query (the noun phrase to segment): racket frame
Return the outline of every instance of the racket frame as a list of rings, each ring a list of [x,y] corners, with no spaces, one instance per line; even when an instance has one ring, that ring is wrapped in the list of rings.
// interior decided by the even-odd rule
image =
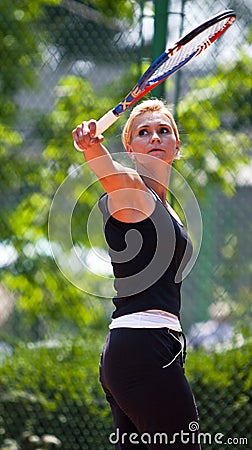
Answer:
[[[96,136],[100,135],[114,123],[116,122],[121,115],[141,98],[182,67],[208,47],[222,35],[234,22],[236,18],[236,13],[232,10],[226,10],[212,17],[202,24],[193,29],[193,30],[177,41],[173,47],[166,50],[150,65],[133,88],[122,101],[97,121],[97,127]],[[221,29],[217,31],[214,35],[209,37],[206,41],[186,58],[159,77],[156,82],[149,83],[151,75],[163,64],[184,46],[191,41],[201,33],[219,22],[224,21],[222,20],[228,19]],[[74,143],[77,150],[81,150],[76,143]]]

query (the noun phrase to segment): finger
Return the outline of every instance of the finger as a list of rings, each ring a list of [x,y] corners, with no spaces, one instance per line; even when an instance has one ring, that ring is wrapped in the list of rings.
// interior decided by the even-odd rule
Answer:
[[[75,128],[72,132],[73,141],[74,139],[75,141],[78,137],[77,128]]]
[[[90,144],[93,144],[102,143],[104,139],[105,138],[101,135],[100,135],[96,137],[91,139],[90,142]]]
[[[88,122],[85,121],[84,120],[80,126],[81,135],[86,135],[90,133],[89,125]]]
[[[97,129],[96,121],[94,120],[90,120],[89,123],[90,136],[91,138],[95,138],[96,134],[96,127]]]

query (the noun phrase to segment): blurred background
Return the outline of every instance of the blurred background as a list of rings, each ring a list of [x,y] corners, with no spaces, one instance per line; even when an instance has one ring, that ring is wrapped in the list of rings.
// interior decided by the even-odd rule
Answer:
[[[155,57],[193,27],[224,9],[235,9],[237,21],[218,42],[151,94],[163,98],[170,104],[179,126],[183,156],[174,167],[188,183],[198,202],[203,226],[203,236],[192,236],[200,250],[193,269],[184,280],[182,322],[190,349],[185,369],[195,395],[200,417],[201,431],[212,435],[201,446],[206,449],[251,449],[252,375],[251,363],[252,237],[252,0],[246,0],[152,0],[82,0],[12,0],[0,0],[1,65],[0,70],[0,190],[0,449],[22,450],[56,448],[67,450],[113,449],[108,437],[113,430],[110,413],[99,384],[98,373],[99,358],[112,310],[111,294],[112,278],[96,205],[102,189],[83,162],[83,156],[74,150],[70,131],[84,119],[98,118],[122,99]],[[112,152],[124,158],[120,135],[127,114],[105,133],[105,142]],[[223,445],[214,443],[215,432],[224,434]],[[176,179],[172,200],[176,209]],[[71,227],[71,240],[66,230]]]

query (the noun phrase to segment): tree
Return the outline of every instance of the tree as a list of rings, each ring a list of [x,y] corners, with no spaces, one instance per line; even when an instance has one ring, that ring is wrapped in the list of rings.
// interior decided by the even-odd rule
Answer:
[[[58,134],[66,124],[62,117],[61,103],[59,103],[59,110],[48,116],[39,111],[19,108],[15,96],[22,89],[38,89],[38,70],[43,61],[45,48],[55,44],[60,47],[63,43],[58,40],[59,34],[53,34],[53,26],[56,25],[56,31],[60,31],[58,20],[55,25],[51,17],[60,18],[62,7],[70,9],[81,4],[77,2],[60,2],[56,0],[35,0],[26,5],[20,6],[18,1],[2,6],[1,27],[3,42],[1,58],[6,63],[1,65],[1,77],[0,96],[3,107],[0,114],[1,163],[0,172],[0,185],[2,194],[1,207],[1,244],[13,246],[18,255],[15,261],[2,269],[1,280],[4,286],[14,292],[18,300],[15,312],[15,330],[18,335],[26,339],[33,337],[40,338],[46,334],[51,326],[51,331],[57,329],[60,323],[70,328],[72,332],[85,328],[87,324],[92,324],[94,316],[99,327],[99,318],[104,317],[104,309],[98,301],[94,304],[81,292],[68,285],[58,270],[48,251],[47,228],[48,213],[53,196],[59,182],[63,180],[73,161],[71,157],[64,159],[65,154],[61,151],[61,156],[56,160],[59,141]],[[130,20],[132,6],[131,2],[100,2],[92,2],[92,11],[99,19],[104,33],[110,29],[110,25],[106,26],[103,8],[111,17],[120,10],[120,17]],[[30,132],[32,140],[38,136],[47,144],[48,148],[43,159],[36,150],[31,155],[27,150],[27,129],[32,119],[33,126]],[[69,137],[72,126],[71,111],[66,110],[68,120],[65,136]],[[22,322],[33,328],[32,333],[25,331],[23,326],[18,327],[20,314],[22,314]],[[90,95],[85,98],[91,100],[92,91],[86,82],[78,87],[84,92],[90,90]],[[86,212],[89,205],[83,202],[82,215]],[[70,13],[63,24],[72,22]],[[110,31],[110,40],[118,30]],[[62,90],[70,87],[61,82]],[[42,130],[42,125],[48,126],[48,131]],[[98,97],[93,97],[91,104],[96,100],[98,105]],[[54,155],[50,157],[50,151],[53,147]],[[63,45],[71,40],[64,39]],[[66,147],[63,140],[61,148]],[[59,127],[58,118],[62,121]],[[66,45],[65,52],[69,50]]]
[[[226,66],[219,66],[215,73],[201,79],[191,81],[190,92],[181,100],[178,113],[182,128],[182,137],[186,159],[178,165],[182,172],[193,186],[195,191],[201,193],[209,183],[219,185],[224,192],[229,195],[234,194],[237,173],[242,166],[248,162],[248,157],[251,146],[251,124],[252,120],[251,97],[251,80],[249,74],[249,67],[251,67],[251,59],[248,55],[241,53],[239,60]]]
[[[251,319],[247,303],[250,292],[250,287],[248,283],[251,261],[249,257],[245,257],[244,249],[249,247],[249,236],[245,237],[243,231],[238,229],[240,219],[246,212],[242,204],[237,205],[237,198],[242,202],[243,197],[237,193],[237,176],[241,170],[251,160],[251,124],[252,120],[251,93],[251,78],[249,74],[252,60],[245,52],[241,51],[236,61],[229,64],[219,66],[214,74],[192,82],[190,91],[182,100],[177,111],[181,123],[182,151],[186,157],[176,165],[191,185],[199,200],[203,219],[204,229],[203,233],[204,237],[198,261],[190,277],[193,288],[193,293],[187,293],[187,297],[192,296],[199,307],[193,309],[189,302],[185,302],[184,314],[186,325],[190,325],[191,319],[200,321],[205,320],[208,306],[213,302],[219,300],[226,301],[235,313],[230,320],[234,321],[237,329],[243,323],[248,324]],[[236,194],[233,207],[231,199]],[[240,321],[236,321],[239,315]],[[242,274],[246,279],[245,283]]]
[[[39,43],[38,25],[45,4],[57,4],[60,0],[32,0],[21,5],[18,0],[7,3],[2,0],[0,4],[1,20],[0,29],[2,45],[0,51],[1,62],[0,75],[1,79],[0,88],[0,99],[1,103],[0,118],[0,137],[1,147],[0,152],[1,160],[0,173],[1,205],[1,224],[0,229],[1,241],[11,241],[14,237],[8,224],[7,216],[30,189],[30,183],[27,176],[28,171],[34,174],[35,167],[30,160],[24,157],[20,160],[19,154],[24,143],[24,129],[18,130],[17,123],[22,121],[24,117],[20,117],[20,109],[16,100],[17,93],[22,89],[34,89],[37,85],[37,77],[35,69],[41,62],[41,53],[39,49]]]
[[[29,325],[35,324],[37,329],[37,318],[41,323],[39,337],[46,335],[47,330],[57,330],[62,324],[71,331],[79,332],[89,324],[93,325],[104,323],[104,307],[109,310],[107,303],[90,298],[89,291],[101,292],[96,280],[91,274],[87,281],[87,292],[79,291],[63,278],[56,265],[48,248],[48,215],[54,195],[59,186],[71,172],[74,178],[74,169],[82,163],[81,155],[73,150],[71,129],[85,117],[98,118],[120,100],[123,92],[127,92],[129,88],[138,77],[138,67],[132,64],[124,76],[119,75],[113,79],[113,83],[105,84],[94,88],[85,78],[74,75],[68,75],[61,78],[57,85],[57,93],[53,111],[40,115],[33,132],[40,140],[45,149],[40,157],[37,153],[34,159],[28,158],[18,159],[16,150],[10,160],[5,146],[5,163],[17,186],[13,192],[16,204],[7,204],[2,229],[3,240],[12,243],[18,252],[18,259],[3,271],[1,278],[6,287],[14,291],[19,299],[17,306]],[[249,122],[244,126],[244,119],[240,124],[238,115],[251,118],[251,103],[246,100],[251,94],[251,88],[248,69],[252,59],[242,53],[239,59],[231,66],[219,67],[214,75],[193,81],[188,95],[182,100],[178,112],[184,151],[186,158],[176,166],[189,182],[195,192],[203,195],[206,183],[219,185],[224,191],[231,195],[234,190],[235,180],[235,171],[246,162],[246,153],[251,143],[251,138],[247,132]],[[99,195],[102,191],[92,178],[88,168],[84,168],[82,175],[89,186],[84,195],[80,196],[76,206],[73,225],[73,240],[85,254],[90,244],[86,233],[89,214]],[[106,133],[106,142],[112,150],[120,151],[122,147],[117,137],[125,117]],[[14,135],[17,144],[23,151],[23,144],[20,136]],[[83,181],[81,177],[76,186],[77,192]],[[235,106],[234,97],[239,104],[239,109]],[[105,245],[98,240],[97,246]],[[60,45],[56,39],[55,44]]]

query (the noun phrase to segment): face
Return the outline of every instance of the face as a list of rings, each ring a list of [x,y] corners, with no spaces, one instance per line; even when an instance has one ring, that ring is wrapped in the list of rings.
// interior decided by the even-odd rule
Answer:
[[[160,159],[169,164],[171,164],[178,152],[180,143],[177,139],[170,120],[164,113],[156,112],[147,112],[135,118],[132,129],[132,136],[130,144],[127,144],[126,150],[130,153],[134,153],[136,158],[142,154]]]

